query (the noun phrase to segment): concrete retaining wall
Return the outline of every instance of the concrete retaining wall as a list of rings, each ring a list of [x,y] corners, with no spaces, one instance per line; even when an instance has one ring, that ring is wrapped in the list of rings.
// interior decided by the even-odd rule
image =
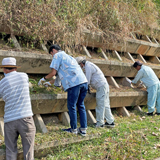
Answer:
[[[67,94],[59,94],[55,95],[43,94],[31,95],[32,109],[34,114],[40,114],[55,113],[59,113],[68,111],[67,106]],[[146,105],[147,101],[147,93],[145,92],[138,92],[134,91],[136,92],[111,92],[110,95],[110,100],[111,108],[113,108],[127,106]],[[90,95],[88,94],[85,99],[85,105],[87,110],[94,109],[95,109],[96,105],[96,101],[95,97],[96,95],[97,94],[93,93]],[[1,98],[0,100],[0,116],[1,118],[4,114],[4,102]]]

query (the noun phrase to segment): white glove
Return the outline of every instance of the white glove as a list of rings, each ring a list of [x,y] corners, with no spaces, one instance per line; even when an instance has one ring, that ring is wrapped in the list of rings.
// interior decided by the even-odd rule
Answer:
[[[51,83],[50,82],[46,82],[42,84],[46,87],[52,86],[51,85]]]
[[[43,84],[46,80],[44,78],[44,77],[40,79],[38,83],[38,86]]]

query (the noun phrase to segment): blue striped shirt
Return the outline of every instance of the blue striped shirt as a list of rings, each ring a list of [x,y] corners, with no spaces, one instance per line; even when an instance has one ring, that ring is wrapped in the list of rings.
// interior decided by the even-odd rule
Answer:
[[[4,118],[4,123],[27,117],[31,116],[33,115],[31,105],[31,103],[29,91],[29,82],[27,74],[25,73],[13,71],[5,75],[5,76],[0,82],[0,97],[2,97],[5,102],[4,113],[5,111]]]

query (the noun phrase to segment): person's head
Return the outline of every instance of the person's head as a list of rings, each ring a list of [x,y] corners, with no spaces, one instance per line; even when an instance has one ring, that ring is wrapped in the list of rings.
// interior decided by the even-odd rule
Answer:
[[[4,68],[3,69],[4,74],[10,73],[10,72],[18,70],[16,69],[21,67],[19,66],[17,66],[16,63],[16,59],[12,57],[6,57],[8,58],[4,58],[2,61],[2,65],[0,65],[0,68]]]
[[[142,65],[144,64],[140,63],[142,62],[136,61],[133,65],[134,68],[139,71],[140,70]]]
[[[53,45],[49,48],[49,54],[53,55],[52,56],[58,52],[60,50],[61,50],[60,46],[59,46],[55,44]]]
[[[77,62],[81,67],[82,68],[84,68],[86,61],[84,57],[77,57],[75,58]]]

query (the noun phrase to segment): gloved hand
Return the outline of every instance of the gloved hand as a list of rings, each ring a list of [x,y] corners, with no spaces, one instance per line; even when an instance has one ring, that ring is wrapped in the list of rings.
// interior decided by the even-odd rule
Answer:
[[[90,91],[91,86],[89,84],[88,87],[88,93],[91,94],[91,89]]]
[[[144,87],[143,82],[140,82],[138,85],[139,89],[140,88]]]
[[[43,84],[46,80],[44,78],[44,77],[40,79],[38,83],[38,86]]]
[[[48,87],[52,85],[50,82],[46,82],[42,84],[46,87]]]

